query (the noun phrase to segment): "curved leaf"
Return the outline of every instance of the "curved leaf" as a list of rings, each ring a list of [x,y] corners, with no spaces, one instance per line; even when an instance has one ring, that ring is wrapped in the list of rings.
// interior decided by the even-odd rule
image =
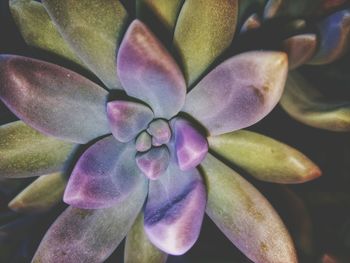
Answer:
[[[283,52],[260,51],[252,51],[237,55],[227,60],[218,66],[213,70],[190,91],[186,98],[186,102],[183,111],[188,113],[202,124],[208,131],[210,135],[217,135],[240,129],[254,124],[263,118],[272,110],[279,100],[282,94],[288,69],[287,60],[287,56]]]
[[[128,195],[128,193],[133,191],[139,187],[139,185],[144,184],[145,179],[137,167],[135,160],[136,150],[133,142],[125,144],[118,142],[112,135],[100,140],[87,149],[79,159],[73,170],[64,194],[64,202],[73,206],[85,209],[96,209],[110,207],[123,201]]]
[[[289,70],[294,69],[309,61],[315,53],[317,45],[317,38],[315,34],[302,34],[300,35],[293,36],[287,39],[283,43],[283,47],[284,51],[288,54],[289,64]]]
[[[186,172],[181,171],[177,166],[175,162],[171,162],[166,172],[158,180],[150,181],[148,198],[146,203],[144,212],[145,216],[144,221],[146,233],[151,242],[164,252],[174,255],[180,255],[188,251],[196,241],[199,235],[204,214],[206,202],[206,193],[203,180],[196,168]]]
[[[129,141],[135,138],[142,130],[146,129],[149,123],[154,117],[153,113],[150,108],[144,105],[135,102],[123,101],[112,101],[107,104],[107,116],[109,121],[109,125],[111,129],[113,136],[119,141],[124,143]]]
[[[56,54],[69,60],[84,66],[81,61],[73,52],[57,30],[50,18],[47,12],[41,3],[33,0],[10,0],[9,4],[12,15],[20,31],[22,36],[28,45]]]
[[[350,9],[346,9],[335,13],[331,15],[325,19],[318,25],[319,29],[320,39],[319,49],[309,63],[315,65],[331,63],[343,55],[349,49],[350,43]]]
[[[190,85],[195,82],[218,56],[222,54],[231,43],[235,32],[238,13],[238,0],[223,0],[219,1],[205,0],[186,0],[181,10],[176,24],[174,38],[174,44],[178,50],[183,64],[186,80]]]
[[[296,253],[291,239],[287,230],[273,208],[263,196],[249,183],[239,175],[209,154],[206,159],[202,162],[201,166],[206,180],[208,191],[208,200],[206,212],[214,222],[233,244],[239,248],[249,259],[257,263],[278,263],[282,262],[297,263]]]
[[[54,173],[50,174],[41,176],[23,190],[10,202],[8,206],[14,211],[21,213],[39,213],[44,212],[50,209],[56,205],[62,200],[63,194],[67,181],[66,176],[61,173]]]
[[[103,89],[87,79],[71,71],[56,65],[38,60],[18,56],[6,55],[1,55],[0,58],[0,97],[7,106],[22,120],[41,132],[47,134],[69,141],[79,143],[85,143],[99,136],[109,133],[109,129],[106,114],[106,101],[108,93]]]
[[[128,233],[126,240],[124,255],[124,263],[145,263],[143,262],[152,263],[165,263],[167,259],[167,255],[152,244],[149,240],[144,230],[144,218],[143,213],[140,213],[133,226]]]
[[[346,131],[350,131],[350,101],[330,101],[325,97],[316,89],[309,84],[301,75],[296,72],[291,72],[289,74],[284,93],[280,102],[283,109],[290,115],[297,120],[305,124],[318,128],[334,131],[338,131],[342,132]]]
[[[41,242],[32,262],[37,263],[63,262],[67,263],[86,262],[102,262],[108,258],[124,238],[134,222],[142,207],[147,193],[147,186],[146,183],[138,186],[133,192],[129,192],[128,197],[121,203],[111,208],[92,210],[86,210],[70,207],[65,210],[51,226]]]
[[[184,103],[186,92],[186,88],[182,73],[175,61],[153,34],[140,20],[134,20],[126,33],[121,44],[117,59],[118,67],[118,74],[123,87],[128,95],[135,97],[147,103],[152,109],[156,117],[169,119],[179,112]]]
[[[104,83],[109,89],[120,89],[121,87],[116,75],[116,65],[115,60],[118,47],[120,41],[127,22],[127,15],[126,11],[122,5],[118,0],[87,0],[83,1],[77,0],[44,0],[42,1],[50,16],[58,28],[59,31],[70,46],[79,57]]]
[[[221,156],[225,159],[237,165],[242,168],[257,179],[277,183],[300,183],[315,179],[321,175],[320,169],[310,160],[304,155],[295,149],[268,137],[249,131],[239,131],[235,132],[208,138],[210,149]]]
[[[25,177],[40,176],[44,174],[61,171],[73,150],[74,145],[66,142],[60,141],[54,138],[43,135],[21,122],[22,121],[17,121],[0,127],[0,177],[18,178]]]

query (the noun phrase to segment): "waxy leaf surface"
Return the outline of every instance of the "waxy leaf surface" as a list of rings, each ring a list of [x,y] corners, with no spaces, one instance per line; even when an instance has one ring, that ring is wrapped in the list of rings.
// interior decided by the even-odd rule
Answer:
[[[206,211],[209,216],[230,241],[246,255],[252,261],[258,263],[277,263],[284,262],[297,263],[296,253],[291,239],[287,230],[273,208],[263,196],[249,183],[238,174],[214,157],[208,154],[206,159],[201,164],[202,170],[207,184],[208,192],[208,201]]]
[[[145,179],[141,174],[136,165],[135,159],[136,151],[133,141],[126,144],[118,142],[113,136],[108,136],[94,144],[85,151],[75,166],[65,191],[64,196],[64,201],[69,204],[75,207],[87,209],[96,209],[110,207],[115,204],[123,201],[128,195],[128,193],[133,191],[145,183]]]
[[[44,0],[42,1],[50,16],[56,25],[59,31],[70,46],[79,57],[104,83],[109,89],[121,89],[116,73],[116,65],[115,60],[119,44],[126,25],[128,16],[122,4],[117,0],[87,0],[83,1],[77,0]]]
[[[175,162],[171,162],[166,172],[157,180],[150,182],[148,197],[145,208],[145,230],[148,237],[153,244],[166,253],[174,255],[180,255],[188,251],[196,241],[199,235],[204,214],[206,202],[206,192],[203,180],[196,168],[186,172],[180,170]]]
[[[106,101],[108,93],[103,89],[89,80],[71,71],[56,65],[38,60],[19,56],[5,55],[0,55],[0,98],[11,110],[15,114],[26,123],[41,132],[47,134],[69,141],[79,143],[85,143],[99,136],[109,133],[109,129],[106,114]]]
[[[156,117],[169,119],[179,112],[184,103],[186,92],[186,85],[181,71],[175,61],[153,34],[140,20],[134,20],[126,33],[121,44],[118,55],[118,74],[124,89],[129,96],[135,97],[147,103],[152,109]]]
[[[189,114],[201,123],[208,131],[209,135],[217,135],[244,128],[256,123],[268,114],[278,102],[282,94],[288,69],[286,54],[281,52],[259,51],[252,51],[237,55],[227,60],[215,68],[190,91],[186,98],[186,102],[183,111]]]
[[[45,174],[59,171],[63,169],[73,150],[74,144],[69,143],[58,140],[52,137],[48,137],[36,131],[20,121],[17,121],[12,123],[4,125],[0,127],[0,177],[16,178],[38,176]]]
[[[210,149],[224,159],[233,163],[242,168],[257,179],[270,182],[279,183],[300,183],[317,178],[321,173],[320,169],[304,155],[295,149],[268,137],[249,131],[238,131],[218,136],[208,138]]]

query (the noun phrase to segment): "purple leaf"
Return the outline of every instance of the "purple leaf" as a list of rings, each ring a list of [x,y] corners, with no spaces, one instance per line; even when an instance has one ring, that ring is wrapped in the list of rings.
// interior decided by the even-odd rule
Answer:
[[[170,163],[169,167],[164,175],[157,180],[150,182],[149,193],[144,212],[145,216],[144,221],[146,234],[152,243],[160,249],[169,254],[176,255],[180,255],[188,251],[196,241],[199,235],[204,213],[206,202],[206,192],[204,184],[199,172],[195,169],[185,172],[181,171],[175,163]]]
[[[182,74],[175,61],[163,46],[142,22],[134,20],[125,35],[120,47],[117,60],[118,66],[118,74],[123,87],[129,96],[135,97],[149,104],[153,110],[156,117],[160,117],[168,119],[178,113],[182,107],[184,103],[186,92],[186,85]]]
[[[152,139],[150,135],[145,131],[141,132],[136,139],[135,146],[137,151],[140,152],[145,152],[152,148]]]
[[[196,128],[191,125],[191,123],[184,119],[180,118],[175,118],[177,119],[172,120],[172,127],[174,132],[175,142],[175,148],[177,159],[178,164],[180,169],[184,171],[189,170],[198,166],[205,157],[208,151],[208,143],[205,137],[196,130]]]
[[[124,200],[130,191],[132,191],[140,185],[144,183],[145,179],[137,168],[134,157],[136,153],[134,143],[123,144],[117,141],[112,135],[99,141],[86,150],[79,160],[74,169],[68,183],[64,196],[64,202],[65,202],[75,207],[87,209],[96,209],[109,207]]]
[[[104,262],[117,247],[127,234],[140,211],[144,203],[147,191],[147,183],[140,184],[139,186],[128,193],[126,198],[120,203],[110,208],[91,210],[85,210],[72,207],[67,208],[58,218],[49,229],[41,242],[37,251],[32,261],[36,263],[41,262],[49,263],[56,262],[72,263],[83,262]]]
[[[112,101],[107,104],[107,114],[109,122],[110,127],[113,134],[116,139],[121,142],[127,142],[135,138],[138,133],[147,128],[147,126],[153,118],[153,112],[147,107],[139,103],[126,101]]]
[[[259,51],[251,51],[233,57],[227,60],[218,66],[213,70],[187,95],[185,105],[183,110],[199,121],[208,131],[212,135],[217,135],[244,128],[256,123],[268,114],[272,110],[279,100],[283,91],[288,69],[288,65],[287,56],[281,52]]]
[[[109,130],[105,106],[108,93],[102,88],[85,78],[71,71],[56,65],[38,60],[18,56],[6,55],[0,55],[0,98],[18,117],[29,125],[43,133],[76,143],[86,143],[95,138],[103,135],[109,133]]]
[[[169,151],[167,147],[165,146],[160,146],[162,147],[153,148],[147,152],[145,153],[138,153],[136,157],[136,161],[137,165],[144,175],[148,177],[149,179],[154,180],[158,179],[166,170],[168,168],[170,157]]]
[[[150,123],[150,124],[147,130],[150,135],[152,135],[152,142],[153,146],[159,146],[165,144],[169,142],[171,137],[171,131],[168,122],[162,119],[158,119]]]

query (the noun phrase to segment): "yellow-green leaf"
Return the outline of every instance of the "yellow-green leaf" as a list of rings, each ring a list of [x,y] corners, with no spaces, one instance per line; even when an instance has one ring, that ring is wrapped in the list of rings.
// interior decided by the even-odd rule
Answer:
[[[61,170],[64,166],[74,148],[74,144],[61,141],[55,138],[46,136],[36,131],[20,121],[18,121],[4,125],[0,127],[0,177],[15,178],[37,176],[54,172]]]
[[[133,226],[128,233],[126,240],[124,255],[124,263],[141,263],[145,262],[150,263],[165,263],[167,259],[167,255],[152,244],[149,240],[144,230],[144,217],[143,213],[140,213]]]
[[[235,32],[238,12],[238,0],[222,0],[218,1],[208,0],[186,0],[180,12],[175,29],[174,44],[178,50],[180,57],[182,61],[186,79],[190,85],[200,77],[203,73],[218,56],[223,53],[230,44],[233,38]]]
[[[26,43],[30,46],[52,53],[84,66],[80,59],[76,56],[62,37],[51,20],[47,12],[41,3],[33,0],[11,0],[9,4],[12,15],[21,34]]]
[[[280,102],[283,109],[290,115],[297,120],[307,125],[332,131],[343,132],[350,131],[350,101],[336,101],[328,99],[323,95],[297,72],[291,72],[288,77],[284,93]]]
[[[300,183],[314,179],[321,175],[321,172],[315,164],[303,154],[295,149],[287,145],[265,136],[249,131],[242,130],[235,132],[229,133],[222,135],[208,138],[210,149],[220,156],[229,161],[242,168],[257,179],[277,183]]]
[[[70,46],[84,63],[101,79],[108,88],[115,89],[120,89],[121,87],[116,75],[116,56],[119,44],[126,25],[128,16],[125,9],[118,0],[44,0],[42,1],[50,16],[57,26],[60,32]]]
[[[250,259],[254,262],[265,263],[278,263],[283,262],[296,263],[297,261],[294,245],[287,230],[276,212],[264,197],[249,183],[238,174],[211,155],[208,154],[206,159],[202,162],[201,166],[203,174],[206,180],[208,192],[207,214],[234,245],[238,248]]]
[[[67,182],[67,177],[63,174],[59,172],[41,176],[28,186],[21,192],[9,203],[9,207],[13,210],[17,212],[24,213],[33,213],[44,212],[50,209],[59,203],[62,199],[64,190]]]

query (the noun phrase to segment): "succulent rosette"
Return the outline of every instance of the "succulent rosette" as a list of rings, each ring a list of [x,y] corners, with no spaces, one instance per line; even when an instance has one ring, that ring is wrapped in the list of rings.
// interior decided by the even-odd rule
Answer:
[[[116,0],[49,0],[40,2],[27,0],[10,1],[11,11],[25,41],[31,46],[61,57],[80,66],[79,74],[69,69],[37,59],[13,55],[0,55],[0,99],[20,120],[0,127],[0,173],[2,177],[17,178],[40,176],[8,204],[12,209],[21,212],[41,212],[51,208],[61,200],[70,205],[56,220],[45,235],[32,262],[104,262],[127,235],[124,262],[165,262],[167,254],[180,255],[188,251],[198,238],[205,212],[233,244],[255,262],[297,262],[294,246],[286,228],[273,208],[257,189],[232,169],[234,164],[260,180],[277,183],[299,183],[311,180],[321,175],[319,168],[303,154],[288,146],[265,136],[243,129],[263,119],[277,104],[283,92],[288,71],[288,57],[283,51],[249,51],[232,56],[225,54],[234,39],[239,7],[238,1],[137,1],[137,17],[128,16],[128,6]],[[164,28],[165,35],[159,35],[157,28]]]
[[[284,37],[280,37],[281,49],[288,53],[290,71],[286,82],[286,86],[279,105],[293,118],[307,125],[317,128],[338,132],[350,132],[350,97],[347,89],[350,82],[348,77],[349,73],[348,68],[350,41],[350,10],[349,1],[345,0],[334,1],[324,0],[291,1],[287,0],[270,0],[268,1],[248,1],[242,15],[242,22],[241,33],[246,34],[271,23],[280,23],[281,19],[287,17],[288,23],[283,33]]]

